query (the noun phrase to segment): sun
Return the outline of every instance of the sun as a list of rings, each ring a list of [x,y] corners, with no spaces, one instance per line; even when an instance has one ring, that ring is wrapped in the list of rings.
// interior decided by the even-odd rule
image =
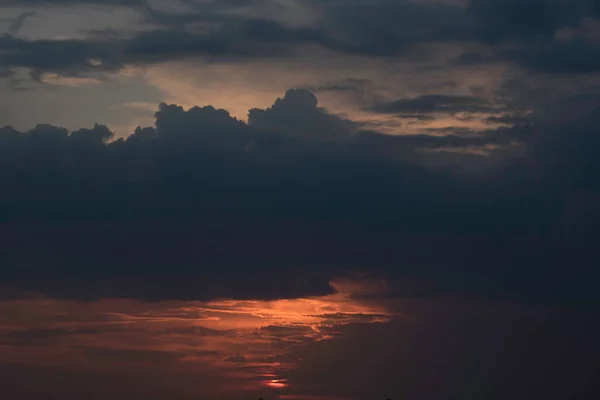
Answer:
[[[285,380],[283,379],[279,379],[281,380],[270,380],[265,382],[265,385],[270,387],[273,388],[284,388],[288,386]]]

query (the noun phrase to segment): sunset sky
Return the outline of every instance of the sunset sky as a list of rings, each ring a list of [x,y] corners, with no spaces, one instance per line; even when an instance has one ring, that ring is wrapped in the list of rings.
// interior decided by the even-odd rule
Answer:
[[[600,157],[600,0],[0,0],[0,400],[243,400],[435,400],[600,399]]]

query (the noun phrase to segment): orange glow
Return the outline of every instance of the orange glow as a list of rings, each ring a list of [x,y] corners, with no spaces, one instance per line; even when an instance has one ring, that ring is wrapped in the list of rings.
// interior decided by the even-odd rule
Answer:
[[[285,380],[270,380],[265,382],[265,385],[270,387],[273,388],[284,388],[289,385],[285,384]]]
[[[294,386],[282,376],[287,370],[294,369],[302,348],[318,341],[335,339],[341,326],[352,323],[379,323],[388,321],[391,316],[383,303],[365,302],[354,299],[356,294],[380,293],[386,289],[384,283],[376,281],[362,282],[347,280],[337,280],[331,283],[335,292],[327,296],[270,301],[256,300],[224,300],[205,302],[175,302],[147,303],[131,300],[105,300],[89,303],[41,298],[0,302],[0,334],[10,338],[13,344],[0,344],[0,359],[9,362],[27,363],[38,366],[58,367],[115,371],[115,369],[146,368],[166,370],[174,374],[197,373],[213,377],[200,385],[192,379],[185,383],[191,392],[204,390],[211,384],[217,393],[225,384],[229,390],[283,389]]]

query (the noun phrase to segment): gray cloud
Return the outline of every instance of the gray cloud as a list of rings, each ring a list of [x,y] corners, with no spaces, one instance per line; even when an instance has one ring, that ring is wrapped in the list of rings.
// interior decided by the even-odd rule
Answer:
[[[515,2],[500,2],[492,0],[470,0],[467,7],[467,13],[473,16],[479,24],[479,39],[493,43],[511,40],[522,40],[531,39],[537,36],[551,37],[561,28],[578,26],[584,17],[594,15],[594,10],[597,6],[597,0],[583,0],[575,3],[546,0]]]
[[[29,11],[22,14],[21,14],[16,18],[13,21],[9,26],[8,31],[12,34],[16,34],[20,31],[27,19],[38,14],[34,11]]]
[[[318,85],[311,87],[307,88],[316,93],[321,92],[357,92],[361,90],[366,86],[368,86],[371,82],[367,79],[350,78],[346,78],[346,79],[336,82],[328,84]]]
[[[74,40],[47,40],[29,41],[8,36],[0,38],[0,47],[3,51],[0,64],[13,67],[24,67],[41,72],[48,71],[69,75],[100,70],[116,70],[126,63],[151,63],[197,57],[235,58],[239,61],[255,58],[287,57],[301,46],[310,45],[340,53],[374,57],[398,57],[407,62],[439,58],[438,53],[426,45],[444,43],[455,45],[484,44],[486,55],[471,51],[452,59],[449,63],[457,67],[499,63],[507,61],[535,71],[552,72],[588,73],[598,70],[597,59],[588,55],[598,53],[595,45],[577,37],[567,42],[560,42],[555,36],[559,29],[578,29],[584,18],[596,16],[593,0],[585,0],[574,6],[548,1],[509,3],[481,0],[471,0],[467,7],[457,4],[437,4],[381,0],[366,4],[362,2],[322,2],[306,3],[321,16],[314,24],[295,25],[268,18],[258,18],[245,12],[228,13],[239,6],[228,2],[211,2],[194,5],[185,13],[169,13],[148,7],[145,2],[136,0],[117,2],[89,0],[87,4],[115,4],[137,6],[150,26],[139,34],[96,35],[96,39]],[[17,19],[13,28],[18,28],[27,13]],[[76,4],[77,0],[56,2],[56,4]],[[90,59],[102,60],[102,65],[90,64]],[[505,51],[503,45],[510,42],[512,51]],[[20,3],[38,5],[36,1]]]
[[[600,46],[589,42],[581,38],[574,38],[564,42],[550,41],[546,41],[530,43],[521,50],[514,51],[509,53],[509,58],[535,71],[546,73],[556,73],[587,74],[600,71]]]
[[[14,75],[14,71],[11,69],[7,68],[4,68],[0,69],[0,79],[13,77],[12,76]]]
[[[409,98],[394,100],[386,102],[381,102],[370,107],[370,110],[378,113],[401,114],[406,114],[410,115],[414,113],[420,114],[437,113],[478,112],[492,112],[500,110],[489,103],[491,102],[483,98],[468,96],[436,95],[423,95],[415,98]]]
[[[54,72],[64,76],[75,76],[86,73],[120,69],[122,65],[115,58],[112,51],[107,43],[73,40],[27,40],[8,35],[0,36],[0,65],[11,68],[19,67],[28,68],[32,71],[32,76],[38,77],[45,72]]]
[[[478,53],[472,52],[467,52],[469,53],[464,53],[452,59],[449,64],[452,66],[466,67],[471,66],[477,66],[493,64],[503,59],[493,56],[486,56]]]
[[[486,118],[485,121],[491,123],[498,123],[512,125],[518,125],[532,123],[534,118],[531,116],[515,114],[507,114],[500,117],[491,116]]]
[[[205,34],[196,34],[179,30],[159,30],[142,33],[125,44],[124,55],[135,60],[152,59],[160,61],[167,59],[202,55],[252,57],[282,55],[286,53],[290,44],[321,42],[326,40],[320,31],[304,28],[287,28],[274,21],[255,19],[249,19],[244,21],[224,25]]]
[[[375,56],[389,56],[402,54],[415,45],[427,42],[460,40],[469,37],[471,28],[470,23],[462,7],[449,4],[434,4],[404,1],[393,2],[385,0],[366,3],[362,2],[324,2],[325,23],[327,30],[337,40],[329,46],[334,49],[343,52]]]
[[[146,4],[148,0],[3,0],[1,6],[20,7],[59,6],[84,4],[95,5],[118,6],[137,6]]]

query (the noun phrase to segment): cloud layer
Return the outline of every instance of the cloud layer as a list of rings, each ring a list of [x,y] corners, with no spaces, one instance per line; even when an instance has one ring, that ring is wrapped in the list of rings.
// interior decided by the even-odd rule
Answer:
[[[101,60],[104,69],[117,68],[128,63],[157,62],[196,56],[252,58],[285,56],[292,48],[300,46],[316,46],[338,53],[378,57],[411,56],[416,51],[424,54],[426,45],[443,43],[458,44],[478,43],[494,54],[496,59],[516,63],[533,71],[564,73],[589,73],[598,71],[598,59],[585,55],[597,53],[598,43],[581,29],[587,21],[598,19],[598,3],[594,0],[583,0],[574,5],[550,0],[520,3],[477,0],[433,3],[429,2],[376,0],[368,3],[327,1],[291,2],[286,6],[275,1],[253,2],[180,2],[168,12],[160,5],[143,1],[69,0],[43,3],[46,7],[82,5],[131,7],[140,13],[140,18],[149,28],[136,33],[94,39],[34,41],[5,35],[0,44],[3,54],[1,63],[13,67],[28,67],[38,71],[68,73],[86,73],[91,69],[85,61],[91,58]],[[14,0],[2,4],[27,10],[40,6],[40,1]],[[254,6],[267,10],[280,10],[271,18],[260,18],[252,12]],[[12,24],[19,27],[30,11],[25,11]],[[470,61],[482,56],[468,51]],[[305,14],[313,18],[302,19]],[[59,55],[54,50],[62,50]]]
[[[248,125],[209,105],[186,110],[174,105],[160,105],[155,127],[139,128],[128,138],[111,141],[111,130],[101,125],[72,132],[43,124],[25,133],[2,127],[2,181],[6,192],[0,201],[3,224],[2,281],[7,296],[31,289],[58,296],[93,298],[101,296],[148,298],[208,299],[214,297],[275,298],[327,293],[329,279],[348,270],[366,270],[399,280],[408,279],[424,282],[431,294],[459,293],[479,296],[597,304],[594,243],[598,192],[594,129],[599,118],[598,111],[562,126],[531,123],[474,134],[388,136],[361,130],[361,126],[320,109],[315,96],[307,90],[290,90],[270,108],[251,110]],[[422,98],[417,104],[463,104],[468,99],[439,97]],[[468,150],[480,145],[495,146],[493,152],[483,156]],[[495,166],[474,172],[472,165],[482,165],[481,160],[496,160]],[[510,145],[514,141],[527,151],[516,157]],[[445,153],[453,155],[447,163],[440,161]]]

